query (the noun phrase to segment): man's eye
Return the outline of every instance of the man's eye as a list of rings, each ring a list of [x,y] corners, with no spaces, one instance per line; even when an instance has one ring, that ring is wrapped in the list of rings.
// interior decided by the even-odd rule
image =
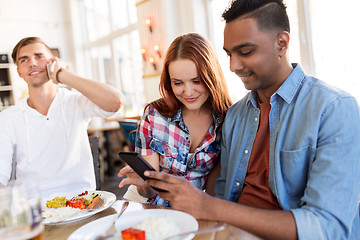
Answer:
[[[239,54],[243,56],[246,56],[251,54],[252,52],[253,54],[253,50],[249,50],[247,51],[240,51]]]
[[[22,59],[18,62],[23,63],[24,63],[28,60],[26,59]]]

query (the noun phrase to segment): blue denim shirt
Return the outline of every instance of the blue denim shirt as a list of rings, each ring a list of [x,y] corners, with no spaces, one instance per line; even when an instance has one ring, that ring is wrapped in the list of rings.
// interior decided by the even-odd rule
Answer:
[[[343,91],[331,87],[316,78],[306,75],[299,65],[294,64],[293,71],[282,85],[271,97],[270,102],[272,107],[269,118],[270,136],[269,182],[272,191],[277,198],[282,208],[292,212],[296,222],[299,239],[360,239],[359,206],[360,186],[360,120],[359,109],[355,99]],[[260,111],[256,101],[256,92],[250,92],[245,97],[230,108],[223,124],[221,156],[221,173],[215,184],[215,190],[218,197],[236,202],[241,194],[251,152],[258,127]]]

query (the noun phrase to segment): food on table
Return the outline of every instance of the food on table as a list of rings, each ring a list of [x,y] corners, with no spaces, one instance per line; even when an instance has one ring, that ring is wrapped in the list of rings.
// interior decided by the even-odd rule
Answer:
[[[46,206],[49,208],[59,208],[64,207],[66,206],[66,202],[69,200],[65,198],[67,197],[57,197],[59,196],[55,197],[54,199],[50,200],[47,201]]]
[[[78,199],[72,199],[67,201],[66,203],[66,207],[69,207],[81,209],[85,209],[86,207],[85,202],[86,201],[82,198]]]
[[[132,239],[141,240],[145,240],[145,231],[144,231],[137,229],[133,228],[129,228],[121,231],[122,235],[122,239],[125,240],[134,240]]]
[[[99,195],[98,195],[96,196],[92,199],[92,200],[87,206],[86,208],[88,209],[92,209],[94,207],[95,203],[101,199]],[[104,203],[104,202],[100,205],[102,206]]]
[[[49,208],[54,208],[69,207],[83,209],[88,208],[86,209],[91,209],[100,198],[101,198],[99,194],[95,193],[93,193],[89,194],[87,190],[83,193],[79,194],[76,196],[70,199],[70,200],[65,198],[67,197],[55,197],[54,199],[50,200],[47,201],[46,206]]]
[[[77,216],[82,214],[82,210],[80,209],[68,207],[63,207],[61,208],[49,208],[43,209],[42,213],[42,217],[47,220],[45,221],[52,222],[56,222],[61,221],[68,218]]]
[[[166,215],[160,215],[162,216],[151,217],[145,220],[133,228],[145,231],[146,236],[146,240],[156,240],[171,236],[180,233],[180,227],[170,218]]]
[[[80,215],[82,215],[82,210],[86,209],[91,209],[95,204],[101,197],[98,193],[92,193],[90,194],[86,191],[68,200],[66,197],[60,197],[58,196],[52,199],[47,201],[46,206],[47,208],[43,209],[42,214],[43,218],[50,222],[55,222]]]

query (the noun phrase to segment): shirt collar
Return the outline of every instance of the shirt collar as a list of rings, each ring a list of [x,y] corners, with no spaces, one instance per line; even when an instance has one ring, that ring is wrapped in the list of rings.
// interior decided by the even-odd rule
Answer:
[[[287,78],[276,92],[272,95],[271,100],[277,95],[281,97],[285,101],[289,103],[291,102],[298,91],[305,77],[305,74],[300,65],[296,63],[292,63],[293,69],[289,76]],[[255,90],[252,90],[250,94],[247,97],[247,104],[251,104],[256,107],[258,106],[257,101],[257,94]]]
[[[302,83],[305,78],[305,74],[299,64],[293,62],[292,67],[293,65],[293,70],[286,80],[284,82],[271,98],[272,98],[276,95],[278,95],[282,98],[289,104],[293,99],[297,93]]]
[[[53,100],[50,105],[48,113],[48,115],[55,110],[52,109],[57,109],[57,108],[61,103],[61,99],[63,99],[64,94],[63,89],[59,88],[58,87],[57,92]],[[28,102],[29,96],[25,97],[27,98],[22,99],[22,100],[19,105],[20,109],[24,112],[26,111],[32,114],[37,115],[42,115],[33,108],[28,105]]]
[[[180,107],[178,111],[171,119],[170,117],[169,122],[179,122],[179,126],[183,128],[183,129],[187,129],[182,116],[182,110]],[[215,129],[216,129],[222,124],[223,120],[221,116],[221,114],[213,114],[213,125],[215,122]]]

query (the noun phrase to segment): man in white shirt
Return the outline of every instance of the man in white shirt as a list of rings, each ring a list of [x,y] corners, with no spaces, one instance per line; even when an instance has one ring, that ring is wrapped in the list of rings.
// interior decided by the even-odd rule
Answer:
[[[6,186],[10,178],[12,169],[12,161],[16,162],[16,179],[21,182],[36,181],[42,196],[47,197],[71,191],[95,190],[95,179],[93,163],[87,132],[87,127],[91,117],[99,117],[108,118],[115,114],[124,104],[124,98],[121,92],[110,86],[99,82],[80,77],[68,71],[61,59],[53,56],[50,49],[39,37],[29,37],[21,40],[15,47],[12,54],[19,76],[24,79],[28,86],[29,97],[16,105],[0,113],[0,186]],[[59,82],[79,92],[74,92],[57,86]],[[46,70],[49,63],[49,78]]]

